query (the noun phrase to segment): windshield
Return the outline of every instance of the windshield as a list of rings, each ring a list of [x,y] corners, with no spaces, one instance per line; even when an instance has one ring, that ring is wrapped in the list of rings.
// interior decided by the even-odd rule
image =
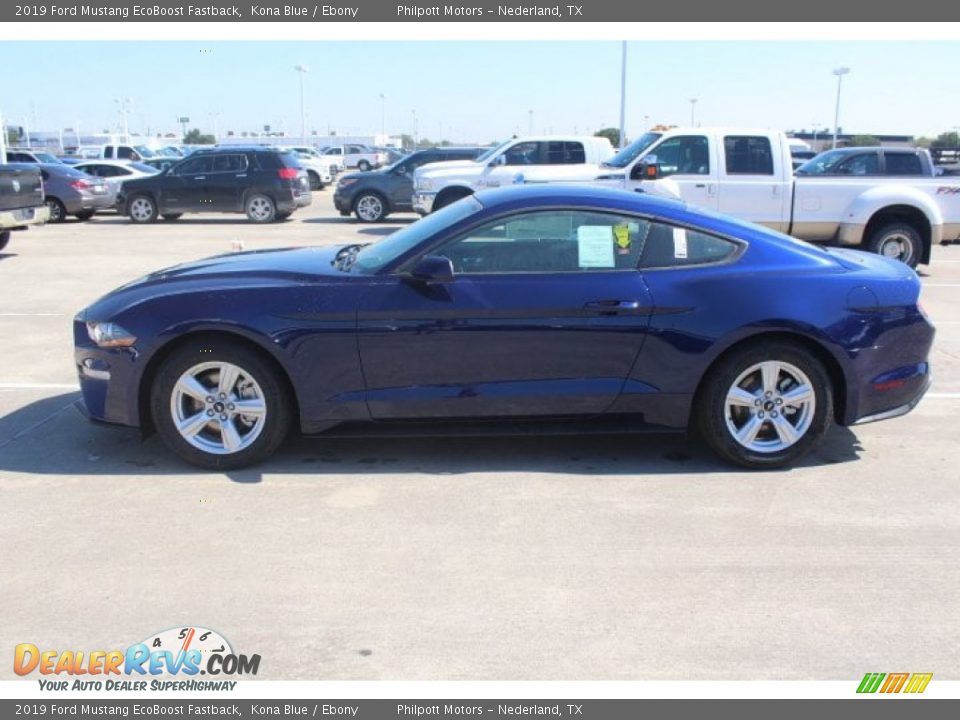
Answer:
[[[415,247],[426,239],[449,226],[466,218],[480,210],[482,206],[473,196],[469,196],[421,219],[377,242],[363,247],[358,251],[353,268],[362,273],[374,273]]]
[[[49,153],[43,152],[36,152],[35,155],[38,161],[44,163],[49,163],[62,164],[62,161],[57,158],[53,155]]]
[[[851,155],[843,150],[832,150],[819,154],[799,167],[796,172],[799,175],[816,175],[829,174],[833,173],[841,162]]]
[[[648,132],[616,153],[613,157],[602,164],[602,165],[619,168],[624,168],[628,165],[645,151],[655,142],[663,136],[659,133]]]
[[[487,161],[501,150],[505,148],[515,140],[511,139],[500,144],[486,151],[477,157],[475,161],[478,162],[485,162]]]
[[[149,158],[156,157],[157,153],[153,150],[143,145],[139,145],[134,148],[143,158]]]

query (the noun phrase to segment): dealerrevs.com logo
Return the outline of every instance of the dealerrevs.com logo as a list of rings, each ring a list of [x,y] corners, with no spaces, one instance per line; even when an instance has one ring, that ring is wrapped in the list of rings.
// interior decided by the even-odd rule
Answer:
[[[261,658],[259,654],[238,654],[224,637],[215,631],[200,627],[170,628],[122,649],[88,651],[43,649],[32,643],[17,644],[14,651],[14,672],[21,677],[37,673],[48,678],[38,679],[42,690],[205,690],[232,690],[237,682],[226,678],[257,675]],[[207,676],[201,681],[197,676]]]

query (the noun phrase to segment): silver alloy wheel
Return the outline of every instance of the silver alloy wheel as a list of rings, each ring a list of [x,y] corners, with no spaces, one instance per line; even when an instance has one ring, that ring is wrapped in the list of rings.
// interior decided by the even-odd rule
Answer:
[[[885,257],[896,259],[908,264],[914,253],[913,240],[904,233],[899,232],[895,232],[884,237],[878,249],[879,254]]]
[[[49,199],[45,202],[49,211],[49,222],[59,222],[64,219],[63,213],[61,211],[61,207],[60,203],[53,199]]]
[[[192,367],[182,374],[175,385],[171,395],[170,410],[174,426],[185,441],[205,453],[227,455],[242,451],[254,443],[263,430],[267,415],[267,407],[263,391],[255,379],[241,367],[227,362],[206,362]]]
[[[261,222],[269,220],[273,216],[274,210],[272,204],[268,198],[259,195],[250,199],[247,206],[247,210],[252,219]]]
[[[143,197],[139,197],[132,200],[130,205],[129,212],[130,216],[134,219],[141,222],[145,222],[150,220],[154,217],[155,209],[151,201]]]
[[[364,195],[357,203],[356,210],[361,219],[368,222],[372,222],[378,220],[383,214],[383,202],[375,195]]]
[[[800,441],[811,427],[816,409],[816,393],[810,379],[800,369],[789,363],[771,360],[755,364],[740,374],[728,391],[725,402],[725,420],[728,431],[739,444],[750,451],[761,453],[774,453],[787,449]]]

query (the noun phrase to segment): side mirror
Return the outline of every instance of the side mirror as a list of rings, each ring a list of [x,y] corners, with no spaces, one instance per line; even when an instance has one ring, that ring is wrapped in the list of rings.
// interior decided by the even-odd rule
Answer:
[[[415,280],[428,284],[437,283],[448,283],[454,281],[454,275],[453,264],[451,260],[442,256],[427,255],[419,259],[411,272],[411,277]]]
[[[630,179],[638,181],[649,180],[658,180],[661,176],[660,168],[656,157],[649,156],[639,161],[633,166],[630,175]]]
[[[506,164],[506,155],[500,155],[495,158],[489,163],[489,167],[493,167],[502,166]]]

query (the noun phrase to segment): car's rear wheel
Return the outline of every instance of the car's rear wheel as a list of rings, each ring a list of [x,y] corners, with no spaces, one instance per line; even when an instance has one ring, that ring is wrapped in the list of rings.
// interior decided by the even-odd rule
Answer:
[[[830,380],[822,364],[813,354],[799,346],[779,341],[756,344],[735,351],[723,359],[710,371],[699,394],[695,409],[697,426],[706,443],[721,457],[733,463],[753,469],[774,468],[791,464],[811,450],[822,438],[833,420],[833,400]]]
[[[8,245],[11,234],[11,231],[7,230],[3,231],[0,231],[0,252]]]
[[[167,213],[162,215],[163,220],[170,222],[178,220],[182,217],[183,213]]]
[[[913,268],[917,266],[922,246],[922,238],[917,229],[910,225],[903,223],[892,223],[879,228],[868,238],[867,249],[871,252],[887,257],[899,260]]]
[[[48,196],[45,201],[47,207],[49,212],[49,222],[54,223],[60,223],[66,221],[67,213],[64,204],[57,198]]]
[[[253,194],[246,199],[245,208],[247,216],[252,222],[259,223],[268,223],[276,220],[276,206],[273,200],[268,196],[261,194]]]
[[[81,221],[86,221],[91,219],[94,215],[96,211],[84,211],[75,214],[76,218]]]
[[[369,171],[372,165],[366,160],[360,160],[357,167],[361,171]]]
[[[292,214],[292,212],[277,212],[275,216],[275,220],[279,222],[280,221],[284,221],[288,219]]]
[[[318,190],[322,190],[324,186],[317,173],[312,171],[308,171],[309,186],[312,191]]]
[[[179,349],[165,360],[154,380],[151,393],[151,413],[157,431],[168,446],[186,461],[203,468],[228,470],[256,463],[274,452],[284,440],[290,428],[292,403],[285,385],[279,374],[260,353],[241,344],[225,341],[199,343]]]
[[[158,215],[158,209],[156,203],[150,196],[144,195],[139,195],[134,197],[129,201],[128,208],[128,215],[132,222],[142,224],[156,222]]]
[[[378,194],[374,193],[364,193],[357,198],[354,204],[354,211],[358,220],[369,223],[381,221],[387,214],[386,204],[382,197]]]

